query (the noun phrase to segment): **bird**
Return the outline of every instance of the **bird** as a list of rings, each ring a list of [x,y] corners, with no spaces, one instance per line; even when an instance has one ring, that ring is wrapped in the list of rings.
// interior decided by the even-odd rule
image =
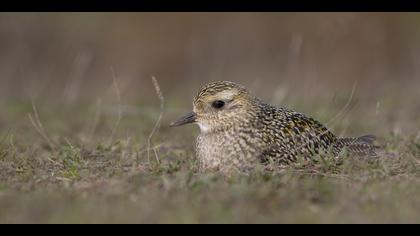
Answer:
[[[174,127],[194,123],[199,126],[200,132],[196,140],[195,150],[200,171],[220,171],[224,173],[241,172],[250,172],[260,164],[265,165],[274,164],[280,167],[288,166],[302,159],[311,160],[317,155],[329,155],[336,158],[344,152],[350,155],[365,157],[376,157],[376,148],[373,144],[376,138],[374,135],[366,135],[359,137],[339,137],[318,121],[304,114],[285,107],[275,107],[265,102],[253,94],[245,86],[229,81],[218,81],[209,83],[201,88],[193,100],[193,110],[170,124],[170,127]]]

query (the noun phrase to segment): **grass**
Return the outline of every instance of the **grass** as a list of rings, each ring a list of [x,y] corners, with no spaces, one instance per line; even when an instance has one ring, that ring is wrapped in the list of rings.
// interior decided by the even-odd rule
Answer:
[[[149,108],[146,113],[125,114],[121,117],[115,112],[98,111],[96,107],[77,104],[65,106],[44,103],[38,107],[39,120],[52,144],[45,140],[33,126],[27,116],[33,110],[30,103],[3,103],[3,113],[0,119],[0,223],[231,223],[420,223],[420,139],[415,129],[410,135],[383,129],[378,132],[382,135],[381,143],[390,157],[370,161],[347,158],[340,167],[329,161],[321,161],[305,167],[298,165],[272,172],[267,172],[257,169],[248,176],[235,175],[228,178],[215,173],[198,174],[193,147],[194,136],[198,133],[196,127],[168,128],[169,119],[180,115],[183,111],[171,111],[164,115],[160,130],[149,140],[149,136],[159,114],[159,106]],[[354,131],[364,130],[376,127],[374,119],[360,120],[355,119],[349,122]],[[331,114],[322,115],[316,107],[311,105],[312,109],[302,106],[302,110],[309,114],[315,114],[325,120]],[[156,150],[159,162],[152,150],[148,159],[147,149],[149,141]],[[418,120],[408,117],[405,123],[418,128]],[[391,105],[388,109],[385,103],[383,110],[385,117],[393,115]],[[113,140],[109,138],[118,119],[118,124]],[[335,128],[340,131],[345,130],[347,125]],[[139,110],[147,110],[140,106]],[[1,124],[9,124],[7,128]]]

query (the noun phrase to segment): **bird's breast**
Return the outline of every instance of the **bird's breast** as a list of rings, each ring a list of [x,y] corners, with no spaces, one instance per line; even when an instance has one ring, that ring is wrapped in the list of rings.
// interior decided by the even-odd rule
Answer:
[[[231,169],[233,168],[240,169],[258,161],[258,153],[261,152],[256,145],[258,143],[250,133],[237,132],[233,131],[228,131],[216,133],[201,133],[198,137],[196,143],[196,152],[198,160],[200,164],[200,169]]]

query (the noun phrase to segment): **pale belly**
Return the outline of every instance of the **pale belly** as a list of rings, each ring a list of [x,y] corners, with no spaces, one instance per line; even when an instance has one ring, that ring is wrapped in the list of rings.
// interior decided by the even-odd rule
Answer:
[[[257,143],[251,137],[234,135],[231,135],[227,133],[222,133],[220,134],[214,134],[210,135],[206,134],[200,134],[197,139],[196,144],[196,152],[200,168],[200,171],[212,170],[224,172],[226,173],[234,171],[240,172],[247,171],[255,167],[255,164],[259,163],[259,155],[262,151],[252,143]]]

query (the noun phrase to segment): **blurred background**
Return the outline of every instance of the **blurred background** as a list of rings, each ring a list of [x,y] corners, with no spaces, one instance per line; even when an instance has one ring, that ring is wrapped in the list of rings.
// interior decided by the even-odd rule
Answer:
[[[420,190],[420,13],[0,13],[0,223],[69,223],[100,222],[192,223],[319,222],[356,223],[419,222]],[[193,142],[200,129],[193,125],[169,128],[169,123],[192,109],[192,100],[202,85],[215,80],[230,80],[246,86],[256,95],[273,105],[291,108],[319,120],[336,134],[342,136],[378,135],[378,142],[391,157],[367,162],[352,159],[336,168],[332,166],[335,162],[323,161],[304,171],[306,165],[270,175],[259,171],[244,178],[219,178],[215,175],[198,175]],[[163,113],[152,79],[154,75],[164,98]]]
[[[0,13],[0,105],[13,101],[36,101],[38,105],[44,102],[66,105],[86,103],[95,104],[99,98],[106,103],[122,103],[127,108],[140,109],[149,105],[158,109],[159,103],[150,77],[155,76],[165,97],[166,109],[175,109],[179,115],[191,108],[192,98],[201,86],[210,81],[229,80],[244,84],[262,98],[276,105],[288,105],[305,109],[313,105],[328,110],[331,105],[315,101],[333,101],[337,97],[343,97],[330,112],[337,112],[346,102],[355,86],[354,97],[359,100],[353,111],[353,117],[358,119],[371,118],[371,124],[377,124],[383,104],[390,104],[387,119],[398,124],[402,116],[418,121],[406,129],[411,130],[418,125],[419,96],[420,82],[420,14],[414,13]],[[390,103],[395,99],[404,99],[405,106]],[[114,80],[118,84],[120,99],[116,96]]]

